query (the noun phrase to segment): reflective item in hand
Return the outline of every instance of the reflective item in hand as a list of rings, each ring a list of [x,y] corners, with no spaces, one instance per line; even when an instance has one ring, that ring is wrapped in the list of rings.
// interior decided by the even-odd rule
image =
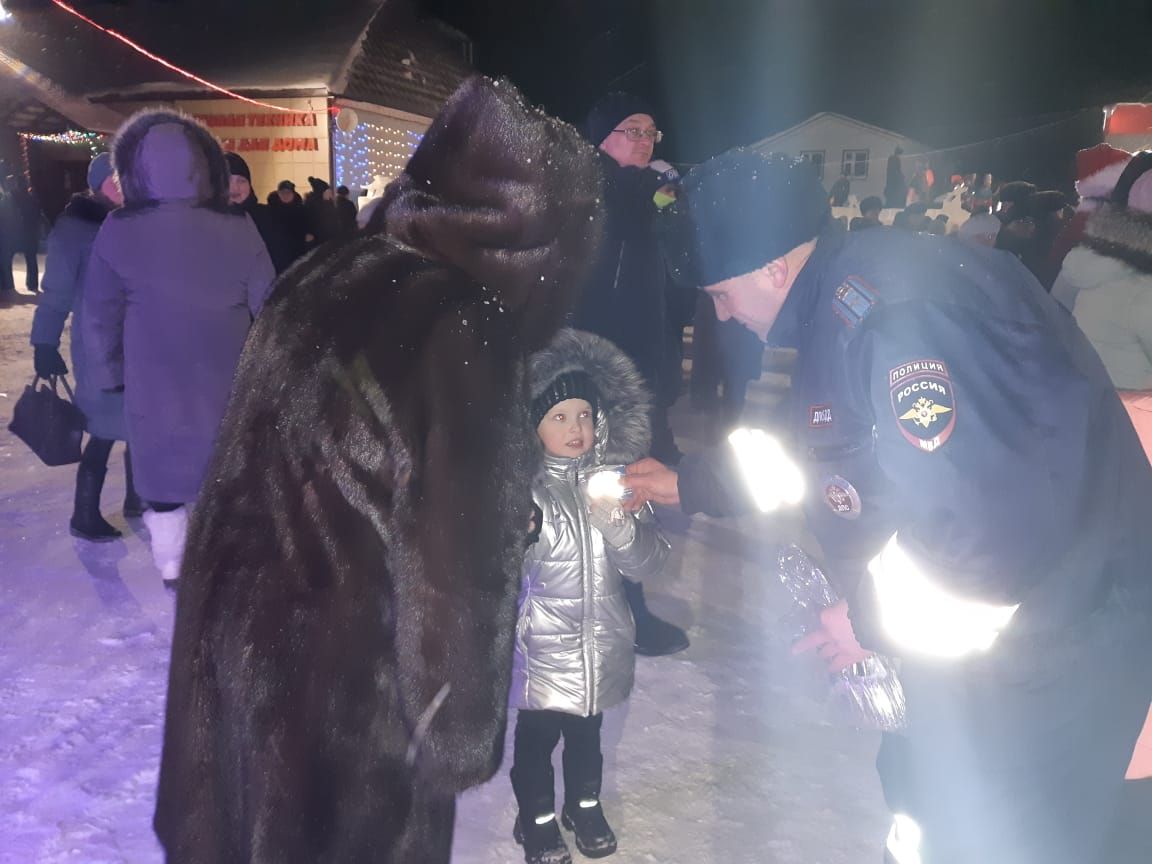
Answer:
[[[874,654],[865,660],[831,677],[833,700],[846,723],[857,728],[885,731],[897,731],[904,728],[906,723],[904,692],[897,673],[896,663],[893,659]],[[821,611],[840,600],[823,573],[802,549],[794,545],[782,547],[779,557],[778,575],[792,597],[794,605],[789,617],[798,638],[819,627]]]
[[[623,482],[624,468],[598,470],[588,476],[586,485],[588,498],[593,499],[611,499],[617,501],[623,500],[631,495],[632,490],[624,487]]]

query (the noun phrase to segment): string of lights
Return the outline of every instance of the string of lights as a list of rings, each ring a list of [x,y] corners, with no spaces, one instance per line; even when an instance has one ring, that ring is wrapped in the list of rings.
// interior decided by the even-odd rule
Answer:
[[[145,48],[122,34],[98,23],[61,0],[50,0],[54,5],[131,48],[143,56],[192,81],[236,100],[277,111],[286,111],[290,109],[243,96],[194,74],[149,51]]]
[[[99,133],[76,130],[68,130],[64,132],[46,134],[23,132],[19,133],[23,143],[33,142],[55,143],[76,146],[86,146],[94,157],[104,149],[104,136]]]
[[[356,188],[366,188],[372,183],[376,175],[381,175],[390,181],[400,174],[423,137],[423,132],[363,121],[348,133],[337,128],[333,129],[333,154],[336,184]]]

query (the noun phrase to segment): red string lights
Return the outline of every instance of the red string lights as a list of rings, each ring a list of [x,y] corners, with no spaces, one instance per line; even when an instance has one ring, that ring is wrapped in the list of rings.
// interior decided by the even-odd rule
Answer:
[[[227,96],[253,105],[277,111],[288,111],[292,109],[249,98],[209,81],[162,58],[120,33],[104,26],[93,20],[61,0],[50,0],[54,5],[126,45],[147,58],[180,75],[203,86]]]

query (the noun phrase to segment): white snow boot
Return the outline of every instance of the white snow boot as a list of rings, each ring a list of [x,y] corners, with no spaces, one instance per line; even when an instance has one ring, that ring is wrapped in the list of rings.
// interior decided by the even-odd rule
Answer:
[[[166,585],[171,586],[178,580],[184,552],[187,523],[187,508],[182,506],[178,509],[166,512],[151,510],[144,511],[142,518],[151,535],[151,549],[154,562]]]

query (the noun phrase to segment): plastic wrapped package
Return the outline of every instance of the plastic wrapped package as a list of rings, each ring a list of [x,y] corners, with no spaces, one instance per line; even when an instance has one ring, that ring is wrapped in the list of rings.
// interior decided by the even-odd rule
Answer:
[[[867,659],[832,676],[832,698],[836,713],[848,724],[858,728],[885,731],[900,731],[906,723],[904,693],[899,678],[896,660],[875,653]],[[793,607],[787,618],[798,638],[819,627],[821,611],[837,602],[839,597],[821,570],[802,549],[794,545],[782,547],[779,557],[779,577],[793,598]]]

